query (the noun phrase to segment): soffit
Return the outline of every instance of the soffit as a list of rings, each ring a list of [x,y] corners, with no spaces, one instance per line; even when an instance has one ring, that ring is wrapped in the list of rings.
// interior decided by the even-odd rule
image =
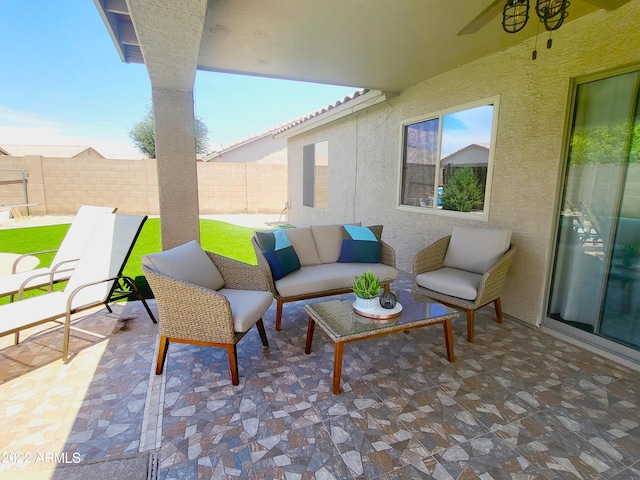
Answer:
[[[542,46],[548,36],[533,13],[524,30],[516,34],[506,34],[500,25],[501,15],[496,16],[477,32],[466,35],[457,35],[477,15],[494,2],[490,0],[259,0],[208,0],[197,56],[197,68],[201,70],[263,76],[399,92],[411,86],[479,58],[521,42],[539,33],[543,35]],[[135,11],[129,20],[125,0],[94,0],[124,62],[162,63],[163,59],[145,58],[145,51],[162,53],[166,49],[179,52],[171,39],[182,37],[185,27],[184,21],[172,22],[179,4],[172,0],[126,0],[133,5],[149,4],[152,8],[137,8],[155,19],[144,19],[145,25],[162,25],[162,33],[135,29],[131,32],[129,25],[136,27]],[[571,0],[567,22],[574,21],[584,15],[596,12],[606,14],[597,5],[625,4],[627,0]],[[172,61],[166,60],[163,66],[166,75],[170,75]],[[141,54],[136,53],[132,33],[141,47]],[[201,18],[196,28],[202,28]],[[191,57],[195,52],[183,52]]]

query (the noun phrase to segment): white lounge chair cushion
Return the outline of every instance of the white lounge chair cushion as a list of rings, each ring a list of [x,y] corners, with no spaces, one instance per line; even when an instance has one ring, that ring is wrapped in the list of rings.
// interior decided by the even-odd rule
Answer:
[[[215,265],[196,241],[191,241],[183,245],[154,254],[146,255],[141,258],[144,265],[159,273],[196,285],[213,290],[219,290],[225,286],[224,279]]]
[[[475,300],[482,277],[482,275],[475,273],[457,269],[445,267],[437,270],[424,273],[417,275],[415,279],[416,283],[421,287],[447,295],[468,300]]]
[[[246,332],[261,318],[271,305],[273,300],[273,296],[271,292],[259,291],[230,289],[223,288],[217,291],[227,298],[231,307],[234,327],[234,331],[239,332]]]
[[[24,285],[25,290],[45,285],[50,282],[50,277],[48,274],[52,271],[48,268],[41,268],[33,270],[0,277],[0,295],[10,295],[18,292],[22,284],[33,277],[35,277]],[[54,281],[58,282],[70,278],[72,271],[66,271],[54,275]],[[74,264],[70,264],[70,268],[75,266],[77,262],[72,263]]]
[[[79,209],[63,240],[50,266],[54,267],[60,262],[64,262],[79,258],[86,247],[94,231],[98,225],[103,215],[111,214],[117,209],[113,207],[107,207],[87,205],[82,205]],[[60,268],[67,268],[65,264]],[[76,266],[72,263],[71,267]]]
[[[369,270],[384,283],[392,282],[398,275],[398,269],[382,264],[370,263],[331,263],[304,267],[275,282],[276,289],[282,297],[291,297],[352,287],[355,276]]]
[[[321,263],[316,247],[313,235],[310,227],[301,227],[297,228],[289,228],[283,230],[290,241],[299,259],[301,266],[313,265],[317,265]]]
[[[112,207],[103,207],[83,205],[79,210],[64,238],[50,266],[16,274],[0,277],[0,296],[9,295],[17,293],[25,280],[36,277],[28,283],[24,285],[24,289],[46,286],[51,279],[47,274],[51,272],[57,266],[56,270],[68,270],[54,275],[54,281],[58,282],[69,279],[72,273],[71,269],[75,268],[81,255],[85,249],[104,215],[110,214],[116,209]]]
[[[504,229],[495,229],[455,226],[452,233],[450,242],[444,259],[443,266],[483,274],[509,249],[511,238],[511,231]]]
[[[41,323],[49,318],[54,319],[64,315],[66,311],[66,304],[68,295],[60,291],[45,294],[0,306],[0,318],[2,318],[2,322],[0,322],[0,335],[13,331],[23,329]]]

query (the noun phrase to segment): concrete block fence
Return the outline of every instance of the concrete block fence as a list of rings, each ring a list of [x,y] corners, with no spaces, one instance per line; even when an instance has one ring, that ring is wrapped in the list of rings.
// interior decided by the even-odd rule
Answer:
[[[157,215],[159,210],[156,159],[131,160],[56,158],[33,156],[16,157],[0,155],[0,205],[33,204],[29,208],[30,215],[63,215],[74,214],[82,204],[117,206],[120,213]],[[200,214],[238,213],[278,213],[282,211],[287,200],[287,166],[278,164],[198,162],[197,167]],[[22,182],[23,172],[26,182]],[[24,215],[27,209],[22,209]]]

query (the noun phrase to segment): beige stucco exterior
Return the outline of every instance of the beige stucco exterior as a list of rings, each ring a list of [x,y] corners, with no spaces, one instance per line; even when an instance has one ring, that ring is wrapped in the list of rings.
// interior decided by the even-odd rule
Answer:
[[[320,223],[360,221],[364,224],[384,224],[383,239],[396,248],[399,269],[411,272],[414,254],[435,240],[450,233],[454,224],[513,229],[513,242],[519,250],[509,275],[503,298],[505,313],[537,326],[543,321],[548,275],[554,248],[557,203],[564,161],[564,142],[573,78],[640,62],[640,28],[640,2],[633,2],[607,15],[594,14],[571,22],[552,34],[553,47],[546,50],[547,32],[539,36],[537,61],[532,60],[535,39],[477,60],[407,89],[398,96],[347,117],[289,138],[289,221],[296,225]],[[487,223],[405,211],[397,208],[401,134],[401,124],[408,119],[497,95],[500,96],[491,199]],[[326,211],[302,207],[302,146],[323,140],[329,141],[329,202]]]

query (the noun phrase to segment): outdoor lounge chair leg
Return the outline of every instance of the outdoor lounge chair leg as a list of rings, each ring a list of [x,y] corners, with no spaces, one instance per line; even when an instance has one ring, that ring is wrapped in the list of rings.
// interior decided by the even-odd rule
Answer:
[[[236,344],[227,345],[231,375],[232,383],[236,387],[239,383],[238,370],[237,359],[237,355]]]
[[[264,347],[268,347],[268,342],[263,322],[262,318],[256,322],[256,327],[258,330],[262,343]]]
[[[154,324],[157,324],[157,320],[155,318],[146,301],[142,296],[143,295],[139,295],[139,298],[140,300],[143,304],[147,312],[151,319]]]
[[[472,309],[468,309],[467,312],[467,320],[468,338],[468,342],[473,343],[474,343],[474,314],[476,312]]]
[[[65,318],[63,338],[63,344],[62,359],[64,363],[67,363],[69,359],[69,352],[70,330],[70,321],[71,321],[70,317],[71,315],[69,311],[67,311]]]
[[[157,324],[157,321],[154,316],[147,303],[136,284],[134,280],[128,277],[124,277],[123,280],[127,282],[131,289],[136,295],[139,300],[141,301],[152,321],[152,322]]]
[[[17,331],[14,335],[14,343],[15,345],[19,344],[20,339],[19,336],[20,333],[18,332]]]
[[[275,325],[276,331],[280,331],[281,329],[281,324],[283,308],[283,301],[278,299],[276,302],[277,306],[276,313],[276,320]]]
[[[158,356],[156,370],[156,375],[161,375],[162,373],[167,354],[168,350],[169,342],[170,344],[169,338],[164,336],[160,336],[160,341],[158,351]]]
[[[113,312],[110,306],[106,303],[105,302],[105,306],[109,313],[113,313]]]
[[[501,305],[501,301],[500,297],[499,297],[494,300],[494,305],[496,313],[497,321],[498,323],[502,324],[503,322],[502,310]]]

